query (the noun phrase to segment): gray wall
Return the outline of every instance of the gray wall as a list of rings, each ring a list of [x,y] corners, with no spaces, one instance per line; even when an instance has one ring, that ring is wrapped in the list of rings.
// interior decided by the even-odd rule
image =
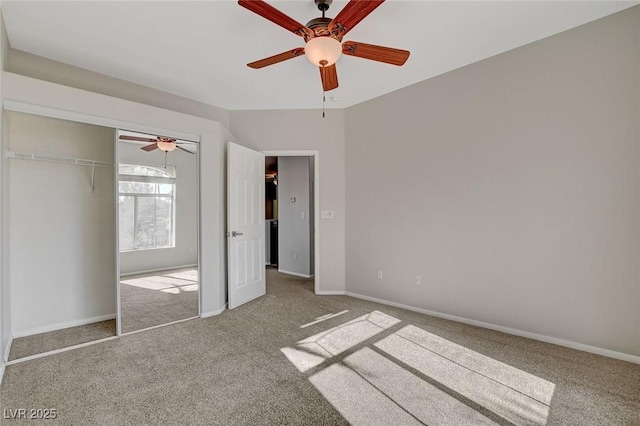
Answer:
[[[310,254],[309,252],[310,262],[310,274],[315,276],[315,224],[316,220],[314,215],[315,211],[315,161],[313,157],[308,157],[309,165],[309,190],[310,206],[309,225],[310,239],[309,246]]]
[[[197,213],[197,181],[196,156],[177,150],[167,154],[167,163],[176,167],[175,242],[175,247],[161,249],[125,251],[120,253],[120,274],[126,274],[198,264]],[[157,149],[150,152],[146,152],[140,149],[141,145],[123,142],[119,142],[118,154],[120,163],[157,166],[165,163],[164,153]],[[188,146],[182,145],[188,150],[196,151]]]
[[[231,131],[243,145],[256,150],[319,150],[319,209],[334,210],[334,220],[320,220],[318,240],[320,249],[320,264],[316,265],[315,273],[319,279],[321,292],[345,292],[345,286],[345,123],[343,110],[328,110],[324,120],[320,110],[259,110],[255,111],[230,111]]]
[[[0,159],[0,383],[2,379],[9,341],[11,337],[11,315],[10,294],[8,270],[8,230],[9,230],[6,211],[8,208],[6,184],[7,184],[7,174],[6,159],[4,155]],[[0,11],[0,73],[5,69],[6,61],[6,57],[9,49],[7,36],[1,10]],[[6,143],[3,136],[4,132],[3,121],[4,110],[0,107],[0,151],[4,152]],[[0,74],[0,103],[2,102],[2,77]]]
[[[640,285],[640,79],[640,6],[466,67],[348,109],[346,113],[347,249],[347,291],[446,314],[640,356]],[[384,270],[384,280],[376,280],[376,269]],[[422,286],[414,285],[415,274],[422,275]]]
[[[132,101],[208,119],[218,121],[225,127],[229,127],[229,114],[227,110],[133,83],[35,55],[14,49],[9,49],[6,70],[10,72],[76,88]]]
[[[278,157],[278,269],[283,272],[298,274],[308,276],[312,276],[311,263],[311,228],[313,211],[311,210],[310,187],[310,157]],[[291,202],[294,197],[296,202]]]

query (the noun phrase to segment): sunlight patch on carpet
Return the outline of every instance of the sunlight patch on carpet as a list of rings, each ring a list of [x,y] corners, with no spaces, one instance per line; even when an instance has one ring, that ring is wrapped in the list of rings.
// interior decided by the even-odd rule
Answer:
[[[546,425],[555,388],[555,384],[409,324],[394,332],[390,328],[402,321],[379,311],[373,312],[299,341],[291,347],[285,347],[280,350],[301,373],[308,372],[310,381],[347,421],[355,425],[388,424],[490,425],[506,422],[517,425]],[[315,320],[323,320],[337,314],[328,314]],[[390,331],[378,337],[385,329]]]
[[[197,281],[195,281],[165,276],[151,276],[149,277],[124,279],[120,281],[123,284],[148,290],[162,291],[163,292],[173,294],[177,294],[185,292],[197,291],[198,287]]]
[[[349,367],[374,386],[377,391],[381,392],[419,420],[426,424],[437,425],[457,426],[463,424],[486,425],[495,425],[498,424],[435,386],[411,373],[402,367],[369,348],[364,348],[345,358],[344,364]]]
[[[330,314],[324,315],[315,319],[315,320],[306,324],[300,326],[300,328],[305,328],[336,317],[346,313],[350,311],[348,310],[344,310],[342,311],[334,314]]]
[[[361,425],[365,426],[376,425],[422,425],[418,420],[380,392],[372,385],[351,369],[340,365],[334,364],[314,375],[308,379],[338,411],[348,421],[353,425]]]
[[[378,311],[374,311],[370,313],[297,342],[294,348],[286,348],[280,349],[302,373],[320,364],[325,360],[341,353],[357,345],[400,322],[398,319]],[[314,355],[314,357],[306,356],[306,354]]]
[[[545,425],[549,412],[549,406],[555,388],[554,384],[453,343],[413,326],[408,326],[378,342],[375,346],[400,361],[474,402],[515,424]]]

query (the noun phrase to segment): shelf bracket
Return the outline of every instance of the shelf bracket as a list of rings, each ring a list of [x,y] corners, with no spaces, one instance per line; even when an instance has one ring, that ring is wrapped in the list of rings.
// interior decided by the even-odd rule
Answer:
[[[92,194],[94,192],[95,184],[95,174],[96,166],[94,162],[92,165],[91,183],[91,190]]]

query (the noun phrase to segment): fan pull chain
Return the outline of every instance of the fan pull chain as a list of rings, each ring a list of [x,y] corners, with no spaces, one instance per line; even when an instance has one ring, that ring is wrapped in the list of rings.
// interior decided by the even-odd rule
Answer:
[[[323,90],[323,104],[322,117],[325,118],[325,93]]]
[[[326,70],[326,66],[328,63],[328,61],[323,59],[320,61],[323,93],[323,98],[322,117],[325,118],[325,107],[326,93],[325,86]]]
[[[165,151],[165,162],[164,167],[166,170],[167,166],[167,157],[168,153],[169,152]]]

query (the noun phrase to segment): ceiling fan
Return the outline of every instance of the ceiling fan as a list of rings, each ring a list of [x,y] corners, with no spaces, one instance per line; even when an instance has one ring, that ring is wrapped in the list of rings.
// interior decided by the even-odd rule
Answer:
[[[141,147],[141,149],[148,152],[156,149],[160,149],[166,153],[178,149],[191,154],[195,154],[195,153],[179,146],[183,142],[179,142],[175,139],[166,137],[156,136],[156,138],[149,138],[125,135],[120,135],[118,139],[125,140],[145,142],[150,142],[152,144]]]
[[[410,55],[410,51],[352,41],[342,42],[342,37],[351,30],[363,19],[379,6],[385,0],[351,0],[333,19],[324,17],[333,0],[314,0],[318,8],[322,13],[322,17],[313,19],[305,25],[301,24],[262,0],[238,0],[240,5],[301,37],[305,40],[305,46],[297,48],[266,58],[247,64],[250,67],[256,69],[271,65],[303,55],[306,55],[310,62],[319,67],[324,92],[338,88],[338,77],[335,63],[342,54],[400,66],[404,64]]]

